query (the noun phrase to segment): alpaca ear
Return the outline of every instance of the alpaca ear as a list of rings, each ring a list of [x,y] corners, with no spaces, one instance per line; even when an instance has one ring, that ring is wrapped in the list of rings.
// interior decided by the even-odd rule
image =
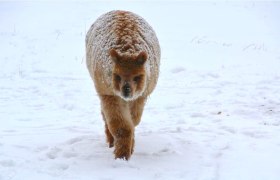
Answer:
[[[143,52],[140,52],[136,59],[137,64],[140,65],[144,65],[148,57],[146,52],[142,51]]]
[[[110,49],[109,52],[109,54],[111,58],[116,64],[120,62],[120,57],[116,50],[114,49]]]

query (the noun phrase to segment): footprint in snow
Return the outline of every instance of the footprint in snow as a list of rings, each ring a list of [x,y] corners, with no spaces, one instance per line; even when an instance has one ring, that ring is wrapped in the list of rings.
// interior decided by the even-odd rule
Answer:
[[[79,137],[71,139],[67,142],[67,144],[72,145],[82,141],[84,139],[82,137]]]
[[[190,116],[190,117],[195,118],[200,118],[207,117],[202,113],[192,113]]]
[[[152,153],[152,155],[159,156],[167,155],[176,154],[177,152],[173,150],[166,148],[164,148],[162,149],[157,152]]]
[[[45,155],[50,159],[56,159],[58,155],[59,151],[60,153],[61,151],[62,150],[56,147],[54,148],[53,148],[49,151],[51,152],[49,152]]]
[[[12,160],[1,160],[0,163],[1,166],[4,167],[14,167],[16,165],[14,161]]]
[[[66,170],[69,168],[69,165],[61,163],[57,164],[56,164],[50,167],[51,170],[65,171]]]
[[[49,148],[48,146],[41,146],[39,147],[38,147],[35,149],[34,150],[35,153],[39,153],[47,151]]]
[[[79,155],[77,153],[73,152],[64,152],[63,155],[64,158],[71,158],[76,157]]]
[[[185,68],[181,67],[175,67],[177,68],[173,68],[171,71],[171,73],[175,74],[178,73],[186,71],[185,70]]]

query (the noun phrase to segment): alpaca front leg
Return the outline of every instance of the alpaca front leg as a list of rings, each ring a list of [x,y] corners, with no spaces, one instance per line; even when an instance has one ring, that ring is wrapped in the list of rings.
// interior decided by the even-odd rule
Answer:
[[[144,107],[144,106],[146,102],[146,97],[141,97],[136,100],[130,103],[130,110],[132,118],[134,125],[135,126],[136,126],[140,123]]]
[[[114,152],[115,154],[115,158],[119,158],[128,160],[130,158],[133,147],[134,127],[133,123],[132,122],[128,104],[118,97],[114,96],[101,96],[102,110],[104,114],[108,128],[114,139],[114,144],[115,148]]]
[[[127,160],[130,158],[133,151],[133,147],[134,143],[133,135],[132,134],[134,133],[133,129],[125,128],[121,127],[123,128],[117,128],[116,138],[115,143],[115,149],[114,151],[116,160],[118,158]]]

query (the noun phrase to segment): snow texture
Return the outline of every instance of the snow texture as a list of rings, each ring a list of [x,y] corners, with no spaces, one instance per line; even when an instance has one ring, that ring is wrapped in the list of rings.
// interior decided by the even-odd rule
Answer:
[[[250,180],[278,180],[280,176],[280,54],[280,5],[279,1],[269,2],[183,2],[174,1],[154,2],[103,1],[99,2],[0,2],[0,131],[0,180],[49,180],[136,179],[145,179]],[[129,162],[114,159],[113,150],[107,147],[98,98],[86,67],[84,42],[87,30],[99,16],[114,9],[128,10],[140,15],[149,22],[157,34],[161,47],[162,58],[159,80],[156,88],[146,104],[141,123],[135,131],[136,142],[135,151]]]

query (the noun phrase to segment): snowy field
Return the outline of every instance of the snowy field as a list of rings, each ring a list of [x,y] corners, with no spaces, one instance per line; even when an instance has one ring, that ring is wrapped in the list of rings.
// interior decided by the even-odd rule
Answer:
[[[241,2],[237,3],[227,2],[142,2],[99,2],[70,2],[66,3],[48,2],[0,2],[0,146],[0,180],[106,180],[115,179],[130,180],[134,179],[199,180],[280,180],[280,12],[280,2]],[[153,27],[157,33],[161,45],[162,53],[160,78],[156,89],[150,97],[140,124],[136,130],[136,139],[135,152],[129,162],[114,159],[113,150],[108,148],[105,141],[104,126],[100,112],[99,100],[85,65],[85,33],[98,16],[113,9],[130,10],[144,17]]]

